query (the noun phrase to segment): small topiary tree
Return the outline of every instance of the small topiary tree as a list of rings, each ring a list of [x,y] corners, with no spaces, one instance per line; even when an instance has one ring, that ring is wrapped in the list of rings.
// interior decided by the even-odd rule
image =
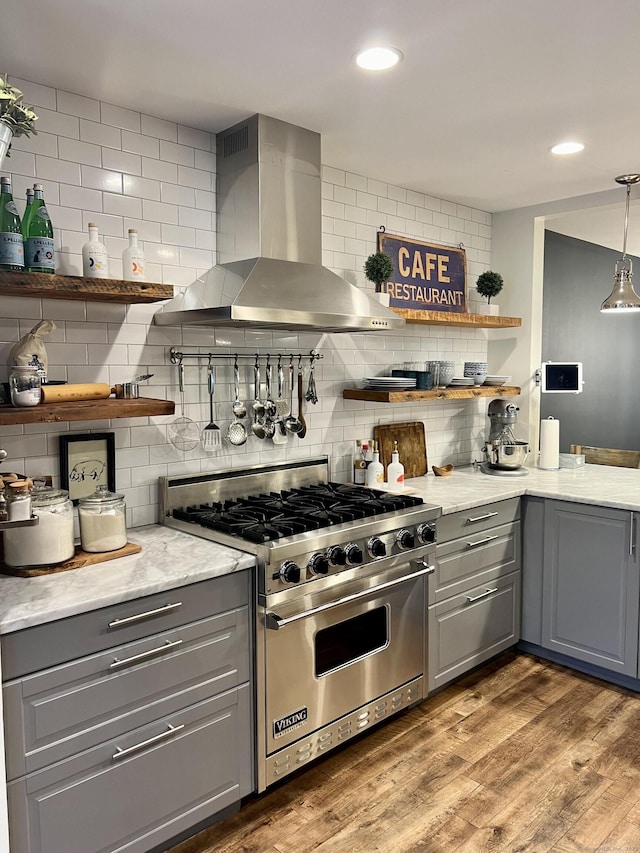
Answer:
[[[501,275],[493,271],[484,271],[478,278],[476,284],[477,292],[482,296],[487,297],[489,305],[492,297],[497,296],[501,291],[504,285],[504,281]]]
[[[389,255],[384,252],[378,252],[369,256],[366,261],[363,268],[367,279],[375,283],[376,287],[376,292],[380,292],[383,284],[391,278],[394,270],[393,263]]]

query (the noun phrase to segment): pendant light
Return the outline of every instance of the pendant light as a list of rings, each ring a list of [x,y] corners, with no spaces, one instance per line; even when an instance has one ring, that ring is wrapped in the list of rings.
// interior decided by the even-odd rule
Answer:
[[[640,182],[640,174],[626,174],[615,178],[616,182],[627,186],[626,197],[623,249],[622,256],[616,263],[615,268],[613,291],[601,305],[601,312],[614,314],[640,311],[640,298],[633,288],[632,281],[632,260],[626,255],[628,221],[631,185]]]

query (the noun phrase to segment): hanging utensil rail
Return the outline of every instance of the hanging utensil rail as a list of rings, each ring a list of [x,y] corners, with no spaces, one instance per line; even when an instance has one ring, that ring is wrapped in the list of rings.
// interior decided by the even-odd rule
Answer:
[[[235,360],[262,361],[266,364],[268,360],[277,359],[285,360],[288,359],[298,360],[300,366],[303,360],[308,360],[311,366],[314,362],[325,357],[313,349],[307,353],[292,353],[288,352],[266,353],[262,354],[256,353],[223,353],[225,354],[207,352],[197,353],[182,352],[173,347],[169,351],[170,360],[172,364],[179,364],[185,359],[226,360],[233,363]]]

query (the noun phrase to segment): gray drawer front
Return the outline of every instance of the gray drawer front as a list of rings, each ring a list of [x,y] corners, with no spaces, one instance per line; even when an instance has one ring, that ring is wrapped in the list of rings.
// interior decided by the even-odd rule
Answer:
[[[125,602],[2,636],[2,680],[8,680],[86,655],[219,613],[247,605],[250,599],[251,571],[241,571],[235,573]],[[109,623],[132,616],[148,614],[160,609],[158,614],[148,616],[132,623],[110,628]],[[179,607],[161,610],[178,603]]]
[[[507,500],[486,504],[467,510],[441,516],[437,522],[437,532],[438,542],[442,543],[497,526],[515,521],[520,518],[520,498],[513,498]]]
[[[480,532],[471,532],[459,539],[438,545],[436,551],[436,571],[429,583],[429,604],[439,602],[489,580],[519,569],[521,565],[520,530],[520,523],[516,522]]]
[[[10,817],[10,841],[12,853],[105,853],[142,853],[235,803],[252,791],[252,745],[246,733],[251,730],[249,687],[245,686],[204,702],[42,771],[7,785]],[[125,750],[166,734],[166,739],[160,739],[120,760],[112,759],[118,748]],[[169,725],[182,728],[173,735],[169,730]]]
[[[250,678],[248,608],[243,608],[196,622],[7,683],[3,690],[7,737],[7,773],[11,779],[61,760],[173,711],[235,687]]]
[[[428,689],[431,691],[444,685],[501,651],[515,644],[519,640],[520,618],[520,573],[516,572],[499,579],[489,585],[482,585],[461,595],[455,596],[442,603],[428,607],[429,658],[428,677]],[[475,602],[470,602],[468,598],[478,598]]]

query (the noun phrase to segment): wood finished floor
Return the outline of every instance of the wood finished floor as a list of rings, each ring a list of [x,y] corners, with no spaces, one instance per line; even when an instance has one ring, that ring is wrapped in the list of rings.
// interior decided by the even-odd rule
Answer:
[[[640,696],[527,655],[508,653],[404,714],[311,766],[306,772],[249,801],[237,814],[172,849],[171,853],[367,853],[495,853],[499,851],[640,853]]]

